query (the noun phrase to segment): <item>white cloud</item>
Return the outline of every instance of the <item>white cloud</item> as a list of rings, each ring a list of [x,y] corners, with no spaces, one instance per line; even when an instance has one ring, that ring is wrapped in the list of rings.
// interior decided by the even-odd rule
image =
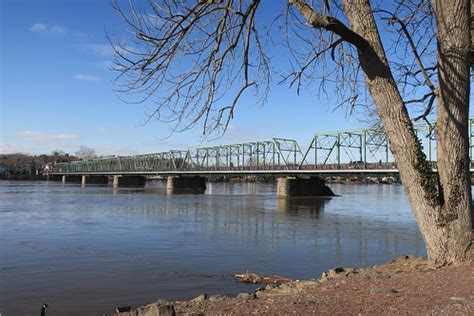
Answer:
[[[47,30],[47,26],[45,24],[41,23],[35,23],[30,27],[30,31],[32,32],[39,33],[46,32]]]
[[[30,151],[30,147],[20,144],[4,143],[0,143],[0,153],[2,154],[21,153],[26,153]]]
[[[110,57],[114,55],[114,51],[110,44],[87,44],[89,45],[85,45],[85,49],[94,53],[101,56],[106,57]]]
[[[91,75],[81,74],[75,74],[77,75],[73,75],[73,79],[81,81],[92,81],[96,82],[101,80],[100,77],[95,76]]]
[[[97,133],[103,133],[107,130],[106,129],[102,127],[98,127],[93,130]]]
[[[42,23],[34,23],[29,29],[30,31],[35,33],[50,34],[65,34],[68,32],[68,28],[63,26],[55,25],[49,25]]]
[[[45,145],[64,146],[68,146],[73,142],[80,139],[80,136],[75,134],[53,134],[26,130],[26,131],[17,132],[15,135],[20,138],[21,138]]]
[[[102,57],[107,57],[109,58],[114,56],[115,55],[115,51],[111,44],[107,43],[108,44],[88,44],[83,46],[83,49],[90,52]],[[138,52],[139,52],[139,49],[135,47],[131,46],[122,46],[118,45],[114,47],[121,53],[119,54],[121,54],[125,56]]]
[[[127,147],[109,146],[103,146],[97,148],[97,152],[98,154],[103,156],[114,155],[133,155],[138,153],[138,151]]]

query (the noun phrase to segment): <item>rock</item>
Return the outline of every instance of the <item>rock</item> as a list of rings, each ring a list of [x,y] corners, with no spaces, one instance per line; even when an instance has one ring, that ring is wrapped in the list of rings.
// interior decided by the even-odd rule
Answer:
[[[260,287],[256,289],[253,293],[255,296],[256,297],[261,297],[265,291],[265,288],[264,287]]]
[[[249,293],[241,292],[243,293],[239,293],[237,296],[238,299],[252,299],[256,298],[256,297],[255,293]]]
[[[344,268],[340,268],[341,267],[337,268],[331,269],[328,271],[328,276],[333,277],[340,273],[344,272],[345,271]]]
[[[261,298],[263,295],[264,297],[265,291],[259,291],[254,293],[256,298]]]
[[[150,305],[143,306],[137,309],[136,311],[136,315],[139,316],[156,316],[160,315],[157,305],[153,304],[148,304]]]
[[[203,293],[205,294],[200,294],[200,295],[191,300],[191,302],[201,302],[206,300],[207,298],[207,294]]]
[[[131,306],[125,306],[123,307],[117,307],[115,310],[116,315],[119,316],[131,316],[133,315],[133,311]]]
[[[174,304],[170,302],[164,301],[159,301],[155,304],[157,304],[159,314],[157,315],[162,316],[175,316],[176,314],[174,306]]]
[[[330,279],[326,276],[322,276],[319,280],[320,283],[324,283],[328,281]]]
[[[119,316],[175,316],[176,314],[174,307],[174,303],[162,300],[156,302],[145,306],[142,306],[134,310],[129,306],[116,308],[116,315]]]
[[[320,282],[324,282],[331,278],[336,277],[337,275],[342,273],[346,271],[344,268],[333,268],[335,269],[331,269],[326,272],[323,272],[320,279]]]
[[[386,287],[388,288],[372,288],[370,291],[371,294],[393,294],[398,292],[395,289]]]
[[[265,286],[265,290],[270,290],[274,288],[274,286],[270,284],[269,284]]]
[[[208,300],[212,302],[221,300],[225,298],[225,296],[219,295],[213,295],[209,297]]]
[[[292,279],[287,278],[279,276],[271,275],[259,275],[252,273],[247,273],[243,274],[236,274],[234,275],[234,279],[241,282],[247,283],[251,283],[274,284],[278,285],[292,281]]]
[[[283,294],[295,295],[299,293],[300,291],[301,290],[294,287],[295,286],[291,286],[288,284],[284,284],[279,287],[279,292]]]

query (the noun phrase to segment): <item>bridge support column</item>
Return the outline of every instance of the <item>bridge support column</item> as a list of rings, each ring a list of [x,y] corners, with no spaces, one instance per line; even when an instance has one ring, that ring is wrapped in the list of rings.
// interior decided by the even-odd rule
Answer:
[[[326,186],[324,181],[319,177],[302,178],[290,177],[283,177],[277,179],[277,197],[304,196],[334,196],[334,194],[330,188]]]
[[[108,184],[108,176],[98,176],[94,175],[92,176],[86,175],[82,175],[81,178],[81,185],[84,186],[87,184]]]
[[[185,176],[181,177],[175,176],[169,176],[167,179],[167,193],[185,193],[187,192],[202,193],[206,190],[206,180],[204,177],[194,176]]]
[[[141,187],[145,186],[146,180],[146,178],[142,176],[113,176],[113,186],[114,188],[121,187]]]
[[[66,182],[67,176],[66,175],[62,175],[61,180],[64,185]]]
[[[112,184],[113,188],[117,188],[119,185],[119,176],[113,176],[113,183],[112,181],[113,185]]]

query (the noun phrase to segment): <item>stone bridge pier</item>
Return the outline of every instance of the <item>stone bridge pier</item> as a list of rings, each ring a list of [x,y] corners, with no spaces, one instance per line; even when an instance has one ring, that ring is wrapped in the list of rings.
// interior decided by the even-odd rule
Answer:
[[[184,193],[188,192],[203,193],[206,189],[206,180],[204,177],[196,176],[168,176],[166,188],[168,193]]]
[[[146,178],[143,176],[128,176],[114,175],[113,178],[112,184],[113,188],[122,187],[144,187],[146,183]]]
[[[277,197],[285,198],[295,196],[295,197],[302,196],[334,196],[334,194],[330,188],[326,186],[324,180],[319,177],[302,178],[294,177],[282,177],[277,179]]]

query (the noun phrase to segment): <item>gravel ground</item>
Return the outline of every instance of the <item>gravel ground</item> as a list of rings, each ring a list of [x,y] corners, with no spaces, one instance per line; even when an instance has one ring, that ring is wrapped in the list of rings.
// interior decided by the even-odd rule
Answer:
[[[474,262],[459,265],[436,268],[423,258],[410,256],[403,256],[390,263],[361,270],[343,269],[330,270],[317,280],[293,281],[274,287],[269,285],[253,293],[242,293],[233,298],[218,296],[209,297],[202,295],[190,301],[168,302],[173,305],[177,315],[250,315],[254,314],[265,315],[441,315],[474,315]],[[146,315],[134,310],[134,313],[119,315]],[[164,304],[161,302],[148,305],[148,311],[150,306]]]

